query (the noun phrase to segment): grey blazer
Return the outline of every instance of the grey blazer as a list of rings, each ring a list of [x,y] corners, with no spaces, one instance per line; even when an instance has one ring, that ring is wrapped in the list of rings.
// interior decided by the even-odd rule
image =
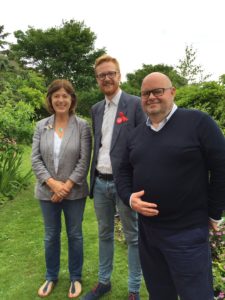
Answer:
[[[69,122],[61,144],[58,172],[55,172],[53,155],[54,141],[54,115],[50,116],[50,117],[43,119],[37,123],[36,129],[33,137],[32,154],[32,168],[37,179],[35,190],[35,197],[41,200],[51,200],[52,193],[49,188],[45,183],[46,180],[51,177],[64,182],[68,179],[71,179],[75,184],[67,198],[71,200],[83,198],[88,195],[88,191],[87,176],[90,162],[91,150],[91,132],[90,127],[86,121],[74,115],[70,116]]]
[[[146,116],[142,109],[141,104],[140,98],[136,96],[130,95],[124,92],[122,92],[119,102],[116,116],[116,120],[120,112],[122,112],[128,119],[128,121],[120,124],[117,124],[115,120],[111,143],[110,156],[114,178],[116,177],[116,173],[118,169],[121,159],[122,154],[126,146],[127,137],[130,131],[138,125],[146,120]],[[91,167],[90,186],[90,197],[93,198],[93,191],[96,175],[96,168],[99,150],[101,146],[102,130],[102,125],[105,106],[105,100],[102,100],[93,106],[91,110],[92,122],[92,127],[94,135],[94,150],[93,154]]]

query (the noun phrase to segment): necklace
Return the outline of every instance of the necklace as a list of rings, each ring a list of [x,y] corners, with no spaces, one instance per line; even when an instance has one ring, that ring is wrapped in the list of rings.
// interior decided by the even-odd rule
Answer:
[[[62,127],[59,127],[58,130],[61,134],[64,130]]]

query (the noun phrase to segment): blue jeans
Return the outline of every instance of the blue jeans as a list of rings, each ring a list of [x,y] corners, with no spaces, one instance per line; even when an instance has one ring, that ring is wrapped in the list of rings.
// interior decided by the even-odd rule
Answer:
[[[48,201],[40,200],[40,204],[43,216],[45,229],[45,250],[46,272],[46,280],[54,280],[58,279],[58,275],[60,267],[60,247],[61,225],[61,214],[63,210],[65,221],[68,240],[68,265],[70,276],[70,280],[81,280],[83,261],[83,243],[82,226],[83,216],[86,200],[87,199],[79,199],[77,200],[64,200],[59,203],[55,203]]]
[[[96,179],[94,190],[94,200],[95,210],[98,222],[99,240],[99,282],[107,284],[110,280],[113,267],[114,243],[114,217],[117,205],[119,215],[121,220],[126,241],[128,245],[128,266],[129,270],[128,287],[130,292],[138,292],[140,288],[141,276],[141,271],[138,248],[138,233],[137,214],[130,208],[125,205],[119,197],[116,191],[115,185],[113,181],[107,181],[97,178]]]
[[[151,300],[178,300],[178,294],[181,300],[214,300],[213,292],[212,267],[211,255],[208,238],[208,227],[184,229],[182,230],[167,230],[154,228],[150,225],[145,224],[140,219],[139,226],[140,239],[139,242],[142,268],[147,288],[149,292]]]

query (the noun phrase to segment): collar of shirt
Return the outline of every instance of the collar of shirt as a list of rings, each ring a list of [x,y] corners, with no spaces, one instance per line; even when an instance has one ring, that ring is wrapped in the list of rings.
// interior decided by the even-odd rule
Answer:
[[[177,109],[177,106],[174,102],[172,109],[168,115],[160,122],[158,127],[157,128],[153,127],[149,117],[147,118],[146,125],[149,127],[153,130],[158,132],[159,131],[163,128],[168,121]]]
[[[118,104],[120,99],[121,93],[122,95],[122,91],[120,88],[119,90],[115,96],[110,100],[105,96],[106,104],[106,106],[111,103],[112,103],[117,106],[118,106]]]

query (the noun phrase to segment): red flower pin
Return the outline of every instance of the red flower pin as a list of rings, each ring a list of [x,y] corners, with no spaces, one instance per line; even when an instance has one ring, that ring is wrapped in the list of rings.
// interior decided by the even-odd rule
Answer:
[[[128,121],[128,119],[124,114],[123,112],[119,112],[119,117],[117,117],[116,122],[118,124],[120,124]]]

